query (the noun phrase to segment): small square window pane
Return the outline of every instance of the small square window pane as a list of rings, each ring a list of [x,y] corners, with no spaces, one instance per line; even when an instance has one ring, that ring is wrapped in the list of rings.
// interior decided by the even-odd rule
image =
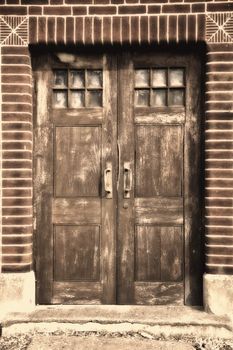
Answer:
[[[166,106],[167,104],[167,90],[163,89],[155,89],[157,90],[153,90],[152,95],[152,106],[161,107]]]
[[[152,86],[157,87],[163,87],[167,86],[167,71],[166,69],[162,69],[158,68],[159,69],[153,69],[152,74]]]
[[[102,91],[100,90],[92,90],[87,92],[87,106],[90,107],[101,107],[102,105]]]
[[[171,89],[169,93],[169,105],[172,106],[184,106],[184,89]]]
[[[55,86],[59,86],[66,87],[67,85],[67,71],[65,70],[57,70],[55,71],[54,72],[54,84]]]
[[[70,93],[69,104],[71,108],[77,108],[84,107],[85,103],[85,92],[83,91],[70,91]]]
[[[87,87],[92,88],[101,88],[102,86],[102,71],[100,70],[88,70],[87,73]]]
[[[85,74],[84,70],[74,70],[70,71],[70,86],[73,88],[84,88],[85,86]]]
[[[148,87],[149,85],[149,70],[143,69],[139,69],[135,70],[135,86],[138,87]]]
[[[139,89],[141,90],[135,90],[135,105],[138,106],[149,106],[149,102],[150,92],[149,90],[145,90]]]
[[[171,70],[170,68],[169,74],[170,86],[178,87],[180,86],[184,86],[184,69],[180,68],[172,68]]]
[[[66,108],[67,106],[67,91],[58,90],[56,91],[57,90],[53,91],[53,106],[56,108]]]

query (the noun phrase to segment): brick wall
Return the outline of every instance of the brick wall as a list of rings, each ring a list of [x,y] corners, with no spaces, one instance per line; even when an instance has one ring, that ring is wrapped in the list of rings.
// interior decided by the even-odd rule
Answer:
[[[0,30],[2,109],[2,176],[2,224],[2,272],[26,271],[32,268],[32,100],[30,55],[28,49],[28,44],[137,44],[142,44],[206,42],[208,47],[206,70],[206,140],[205,144],[206,166],[206,271],[212,273],[233,273],[233,225],[232,221],[233,205],[233,189],[232,182],[233,164],[232,103],[233,63],[232,51],[233,39],[233,1],[156,0],[0,0]]]

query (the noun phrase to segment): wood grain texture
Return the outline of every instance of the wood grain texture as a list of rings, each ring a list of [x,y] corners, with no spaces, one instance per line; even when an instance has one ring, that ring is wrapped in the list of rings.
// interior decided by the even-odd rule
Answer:
[[[183,305],[184,301],[183,294],[184,287],[183,283],[158,282],[151,283],[141,282],[135,282],[135,303],[139,305]]]
[[[135,222],[138,224],[159,224],[166,223],[172,225],[181,225],[183,222],[183,201],[182,197],[156,197],[154,198],[135,198]]]
[[[68,304],[72,305],[79,304],[101,304],[101,300],[103,291],[102,288],[102,284],[97,282],[53,282],[53,296],[51,302],[54,304]]]
[[[101,224],[101,200],[97,198],[54,198],[52,208],[52,222],[55,224],[63,224],[67,223],[67,224],[71,223],[76,224]]]
[[[72,226],[74,225],[67,226],[62,225],[54,227],[54,281],[98,281],[100,277],[100,228],[97,226]]]
[[[100,192],[100,175],[101,161],[100,157],[101,147],[101,129],[97,127],[87,126],[78,126],[74,127],[56,127],[55,136],[55,152],[56,156],[55,169],[55,192],[57,197],[74,197],[99,196]]]
[[[136,245],[135,249],[136,257],[135,263],[136,279],[138,281],[164,281],[172,281],[170,282],[182,281],[183,275],[183,236],[181,227],[155,226],[137,226],[136,231]]]

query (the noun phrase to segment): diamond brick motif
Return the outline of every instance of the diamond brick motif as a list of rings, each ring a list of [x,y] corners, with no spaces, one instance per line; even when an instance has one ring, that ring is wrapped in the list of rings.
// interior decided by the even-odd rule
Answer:
[[[18,46],[27,46],[28,44],[28,17],[22,16],[1,16],[0,19],[0,45],[3,46],[9,45]]]
[[[206,17],[206,38],[207,42],[218,43],[229,43],[233,42],[233,13],[214,13],[212,14],[208,14]]]

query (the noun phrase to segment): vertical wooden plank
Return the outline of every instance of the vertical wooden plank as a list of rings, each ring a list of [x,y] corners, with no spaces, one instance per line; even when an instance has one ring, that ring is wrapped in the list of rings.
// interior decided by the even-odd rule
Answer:
[[[202,305],[202,283],[201,283],[203,272],[203,216],[202,211],[204,203],[199,200],[204,197],[203,184],[204,175],[203,172],[203,158],[201,155],[202,146],[201,139],[201,132],[203,120],[201,120],[201,111],[202,101],[200,81],[201,81],[201,68],[200,61],[196,55],[190,54],[188,58],[189,67],[186,74],[187,87],[186,92],[186,125],[184,141],[184,185],[185,191],[184,196],[185,242],[185,303],[192,305]]]
[[[161,281],[168,281],[175,282],[182,281],[183,277],[183,250],[182,227],[173,227],[165,226],[161,228]]]
[[[136,197],[153,197],[159,195],[160,189],[159,185],[160,173],[160,137],[164,137],[160,133],[160,127],[154,126],[136,126],[136,175]]]
[[[125,162],[129,162],[134,180],[134,135],[133,114],[133,66],[130,54],[128,53],[123,53],[118,66],[119,72],[118,80],[120,84],[118,91],[118,121],[119,149],[120,157],[119,172],[120,176],[118,190],[118,237],[117,241],[118,245],[117,256],[117,264],[118,268],[117,273],[118,278],[117,283],[118,288],[117,301],[120,304],[130,304],[134,303],[134,191],[130,191],[130,198],[124,199],[124,180],[123,171]],[[134,182],[133,180],[132,189],[134,189]]]
[[[34,225],[36,240],[36,266],[38,303],[47,304],[51,302],[52,294],[53,264],[53,237],[52,214],[53,164],[53,151],[52,146],[53,130],[51,117],[49,88],[51,80],[51,75],[48,66],[46,56],[36,60],[35,65],[36,87],[36,94],[34,120],[34,169],[34,209],[36,220]],[[43,69],[40,67],[43,61]]]
[[[116,303],[116,207],[117,199],[116,178],[117,160],[116,162],[117,148],[117,79],[117,64],[116,57],[105,55],[104,58],[104,94],[103,98],[104,110],[104,119],[102,129],[102,172],[107,167],[107,163],[112,163],[113,194],[112,198],[106,198],[106,194],[102,185],[102,233],[101,246],[102,272],[103,292],[102,303],[107,304],[112,304]]]
[[[135,273],[137,281],[160,281],[160,268],[161,270],[160,261],[161,248],[160,231],[160,227],[156,226],[137,226],[135,234],[136,234],[136,240],[135,255],[136,253],[135,262],[135,269],[136,269]]]
[[[160,134],[161,136],[160,143],[161,141],[160,154],[160,166],[161,164],[160,172],[159,191],[160,195],[167,196],[182,196],[183,176],[183,143],[182,126],[166,125],[168,126],[162,126]]]

